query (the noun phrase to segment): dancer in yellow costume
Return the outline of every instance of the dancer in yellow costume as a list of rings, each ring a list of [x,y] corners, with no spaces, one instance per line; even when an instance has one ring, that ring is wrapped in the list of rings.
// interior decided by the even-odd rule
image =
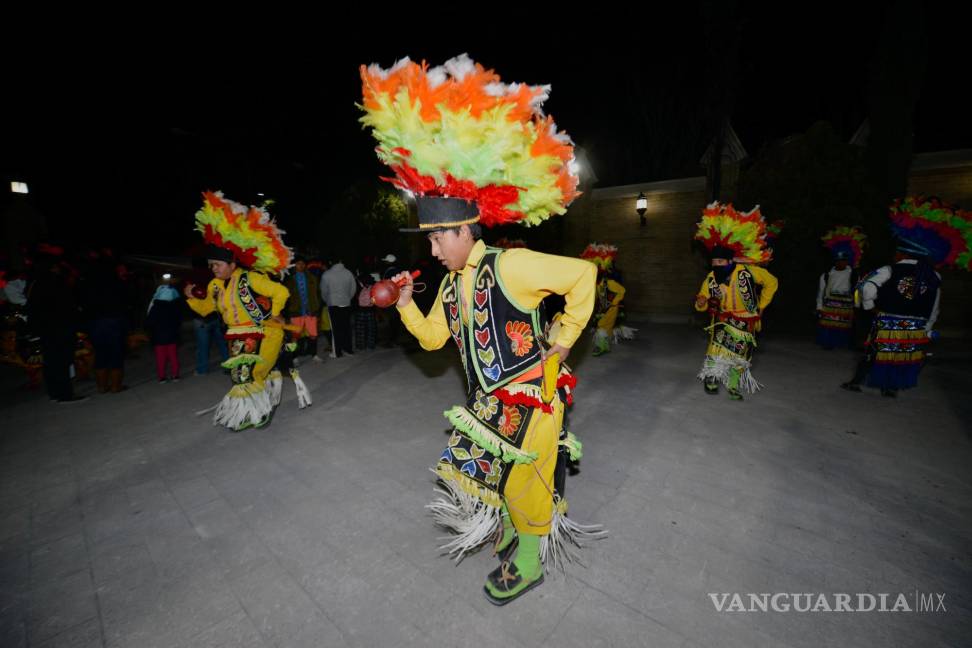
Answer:
[[[208,245],[207,258],[214,275],[202,296],[198,295],[193,284],[186,285],[185,292],[188,305],[203,317],[217,310],[228,327],[226,337],[231,357],[222,365],[230,370],[234,386],[215,409],[214,424],[221,424],[234,431],[267,425],[281,399],[282,377],[277,365],[283,343],[285,324],[280,314],[289,296],[289,291],[264,273],[284,273],[290,264],[293,252],[283,244],[280,231],[263,208],[244,206],[224,198],[220,192],[204,194],[204,206],[196,215],[196,224]],[[287,366],[297,388],[299,408],[311,404],[310,394],[294,367]]]
[[[726,385],[731,400],[743,400],[742,392],[753,393],[761,387],[751,373],[751,360],[756,344],[756,334],[760,331],[762,313],[772,300],[778,286],[777,278],[759,265],[768,263],[772,255],[766,243],[766,224],[758,208],[741,213],[731,206],[712,203],[705,208],[695,236],[708,251],[712,268],[704,280],[695,300],[696,311],[711,313],[710,340],[703,366],[698,375],[707,393],[716,395],[720,382]]]
[[[561,364],[588,321],[594,305],[596,268],[586,261],[537,253],[524,248],[505,250],[486,246],[481,240],[481,228],[512,222],[531,226],[563,212],[576,195],[577,178],[570,170],[573,145],[539,109],[548,88],[501,84],[499,77],[462,55],[433,70],[403,59],[390,70],[363,66],[365,123],[378,141],[378,156],[396,172],[393,184],[417,196],[419,227],[403,230],[427,234],[433,254],[449,271],[427,316],[422,314],[412,300],[411,276],[403,272],[395,278],[405,283],[398,304],[403,323],[426,350],[441,348],[451,337],[460,351],[469,387],[466,403],[444,412],[455,429],[437,464],[443,497],[429,505],[437,522],[457,533],[445,548],[459,558],[494,539],[501,565],[488,575],[484,590],[487,600],[501,606],[543,582],[543,566],[570,560],[569,547],[583,536],[599,533],[568,520],[563,485],[567,455],[579,456],[580,444],[563,429],[563,408],[570,403],[574,379],[566,365]],[[546,339],[538,305],[545,295],[562,294],[567,302],[556,339]]]
[[[595,264],[598,269],[597,295],[595,317],[594,357],[610,352],[612,340],[616,342],[620,339],[633,339],[637,329],[619,325],[622,318],[621,306],[626,292],[624,286],[618,281],[613,267],[618,250],[615,245],[592,243],[582,252],[581,257]]]

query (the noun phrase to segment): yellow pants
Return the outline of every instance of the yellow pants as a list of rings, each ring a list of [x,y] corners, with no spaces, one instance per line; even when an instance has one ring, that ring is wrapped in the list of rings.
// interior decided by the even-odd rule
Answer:
[[[264,327],[264,336],[261,342],[259,352],[260,360],[253,368],[253,377],[255,386],[262,388],[266,378],[275,365],[281,349],[284,337],[284,330],[279,328]]]
[[[563,419],[564,404],[556,397],[553,402],[553,415],[538,410],[533,414],[521,450],[537,454],[537,460],[529,464],[514,464],[506,483],[503,494],[513,524],[517,532],[543,536],[549,533],[552,519],[553,507],[554,472],[556,467],[559,437]]]
[[[611,306],[597,322],[597,327],[603,330],[610,334],[614,330],[619,310],[619,306]]]

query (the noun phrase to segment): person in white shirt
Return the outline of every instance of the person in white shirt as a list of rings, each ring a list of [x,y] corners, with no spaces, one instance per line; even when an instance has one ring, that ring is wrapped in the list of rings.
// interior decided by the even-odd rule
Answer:
[[[846,347],[850,345],[854,314],[853,290],[856,282],[855,270],[848,264],[847,253],[840,252],[835,255],[834,267],[820,276],[816,301],[816,310],[818,319],[816,343],[828,351],[838,347]]]
[[[353,355],[352,342],[351,307],[352,301],[357,297],[358,285],[354,275],[339,260],[323,273],[320,280],[320,287],[321,297],[327,305],[332,331],[332,346],[335,357],[340,358],[344,354]]]

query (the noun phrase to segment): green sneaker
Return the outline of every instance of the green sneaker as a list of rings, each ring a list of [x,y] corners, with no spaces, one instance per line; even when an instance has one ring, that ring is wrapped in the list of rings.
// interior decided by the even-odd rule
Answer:
[[[518,546],[518,535],[514,535],[511,541],[506,546],[501,549],[497,549],[495,556],[502,562],[510,562]]]
[[[538,576],[531,579],[521,574],[515,564],[511,562],[503,562],[499,567],[488,575],[484,590],[485,597],[494,605],[502,606],[518,598],[532,589],[540,585],[544,580],[544,575],[541,567]]]

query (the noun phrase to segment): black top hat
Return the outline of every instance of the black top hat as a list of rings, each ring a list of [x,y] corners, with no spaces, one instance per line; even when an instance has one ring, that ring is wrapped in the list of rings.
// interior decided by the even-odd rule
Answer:
[[[418,232],[429,233],[479,222],[479,211],[476,203],[457,198],[443,197],[416,197],[419,224],[418,228],[401,228],[400,232]]]
[[[227,249],[211,244],[206,247],[206,259],[221,261],[228,263],[232,263],[235,259],[233,252]]]

